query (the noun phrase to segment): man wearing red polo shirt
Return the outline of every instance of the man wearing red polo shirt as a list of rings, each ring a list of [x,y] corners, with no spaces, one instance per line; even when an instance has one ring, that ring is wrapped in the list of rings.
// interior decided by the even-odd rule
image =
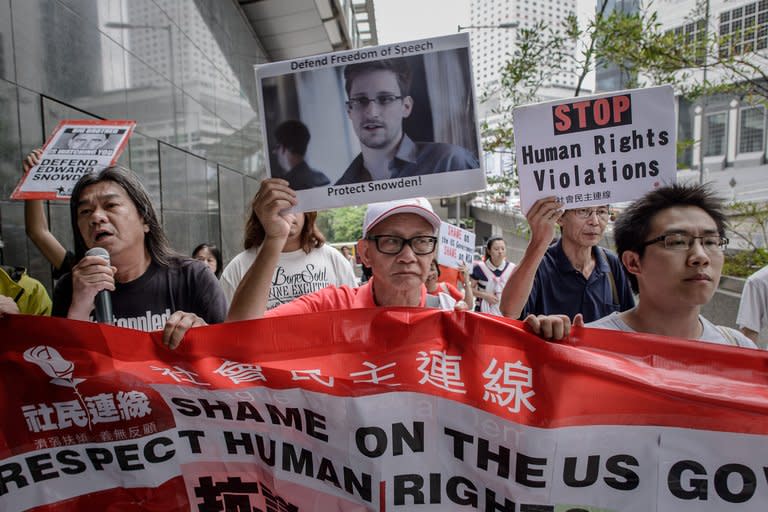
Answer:
[[[266,300],[273,271],[289,230],[291,213],[284,212],[296,202],[294,193],[283,180],[270,179],[263,182],[254,208],[267,232],[262,249],[251,267],[244,277],[234,295],[228,317],[229,321],[331,310],[387,306],[435,307],[445,309],[457,307],[455,300],[448,295],[428,296],[424,283],[437,245],[436,233],[441,222],[426,199],[420,198],[370,204],[367,210],[363,226],[363,236],[356,247],[362,263],[373,269],[373,278],[359,288],[329,287],[304,296],[266,312]]]
[[[288,235],[294,214],[286,211],[296,204],[296,195],[285,180],[273,179],[264,180],[254,202],[254,209],[266,232],[259,254],[241,281],[233,297],[227,321],[236,321],[266,317],[304,314],[323,311],[384,306],[415,307],[432,307],[446,310],[468,308],[461,300],[458,304],[450,295],[441,293],[437,296],[427,295],[425,283],[437,244],[437,233],[441,222],[426,199],[419,198],[369,204],[363,224],[362,239],[358,241],[357,249],[363,264],[372,268],[373,276],[366,284],[357,288],[331,286],[300,297],[291,302],[266,311],[271,278]],[[548,339],[560,339],[570,330],[570,319],[563,315],[530,315],[526,323],[535,334]]]

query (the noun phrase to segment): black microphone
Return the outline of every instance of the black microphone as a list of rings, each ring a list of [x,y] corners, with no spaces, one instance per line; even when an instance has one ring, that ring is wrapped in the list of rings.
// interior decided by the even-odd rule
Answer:
[[[99,323],[113,324],[113,312],[112,307],[111,294],[109,290],[101,290],[96,294],[95,301],[95,320]],[[110,263],[110,254],[103,248],[99,247],[95,247],[88,250],[85,254],[87,256],[95,256],[103,258],[108,266]]]

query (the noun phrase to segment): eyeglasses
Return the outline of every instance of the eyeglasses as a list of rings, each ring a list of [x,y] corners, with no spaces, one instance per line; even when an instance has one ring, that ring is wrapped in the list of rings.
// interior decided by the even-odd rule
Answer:
[[[384,254],[393,255],[399,254],[405,245],[410,246],[415,255],[424,255],[431,254],[436,249],[437,237],[433,236],[418,236],[407,239],[402,237],[391,235],[379,235],[377,236],[368,236],[367,239],[375,242],[378,251]]]
[[[387,106],[403,98],[403,96],[389,95],[379,95],[374,98],[370,98],[363,96],[351,98],[346,102],[347,108],[354,110],[365,110],[371,103],[375,103],[381,106]]]
[[[578,208],[571,210],[577,218],[584,219],[589,219],[595,213],[599,219],[603,221],[606,221],[610,219],[611,213],[610,209],[606,207],[600,207],[598,208]]]
[[[700,240],[703,248],[706,252],[714,253],[721,252],[726,248],[729,241],[728,238],[717,235],[694,236],[683,233],[673,233],[659,236],[643,243],[643,247],[659,242],[663,242],[666,249],[677,251],[689,251],[693,246],[695,240]]]

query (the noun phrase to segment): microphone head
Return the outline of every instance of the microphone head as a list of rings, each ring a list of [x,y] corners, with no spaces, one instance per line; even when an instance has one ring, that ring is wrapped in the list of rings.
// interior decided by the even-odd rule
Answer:
[[[110,260],[110,256],[107,250],[101,247],[94,247],[85,252],[85,256],[95,256],[100,257],[108,262],[109,264]]]

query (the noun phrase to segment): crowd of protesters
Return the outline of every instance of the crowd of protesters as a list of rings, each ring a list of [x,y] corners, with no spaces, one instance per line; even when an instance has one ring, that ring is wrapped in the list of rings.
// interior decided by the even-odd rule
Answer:
[[[328,245],[316,224],[317,212],[289,213],[298,200],[288,181],[276,177],[264,180],[252,202],[244,236],[244,249],[225,266],[220,249],[213,243],[200,243],[189,258],[172,250],[146,191],[132,171],[116,166],[86,175],[75,185],[69,204],[74,247],[66,249],[49,230],[42,201],[30,200],[25,203],[25,225],[28,236],[52,266],[56,283],[51,301],[44,287],[22,268],[0,267],[0,314],[27,313],[93,321],[96,295],[105,289],[111,293],[114,324],[146,330],[163,330],[165,345],[176,348],[189,328],[213,323],[343,309],[386,306],[441,308],[445,310],[468,310],[523,320],[530,330],[545,338],[564,339],[575,325],[647,333],[754,348],[759,330],[767,324],[768,274],[764,268],[747,281],[737,321],[742,331],[712,324],[699,313],[715,294],[724,262],[726,220],[721,202],[707,186],[670,185],[655,189],[631,204],[617,219],[613,229],[616,253],[601,246],[606,227],[614,215],[609,205],[567,209],[553,197],[539,200],[527,212],[531,238],[518,265],[507,260],[505,239],[494,236],[485,241],[485,256],[471,268],[459,268],[456,283],[446,283],[436,258],[440,220],[427,199],[419,198],[369,204],[353,257],[348,245],[341,252]],[[22,162],[26,171],[39,161],[41,150],[35,150]],[[95,247],[106,249],[110,259],[87,252]],[[361,280],[355,276],[356,261],[367,272]]]

